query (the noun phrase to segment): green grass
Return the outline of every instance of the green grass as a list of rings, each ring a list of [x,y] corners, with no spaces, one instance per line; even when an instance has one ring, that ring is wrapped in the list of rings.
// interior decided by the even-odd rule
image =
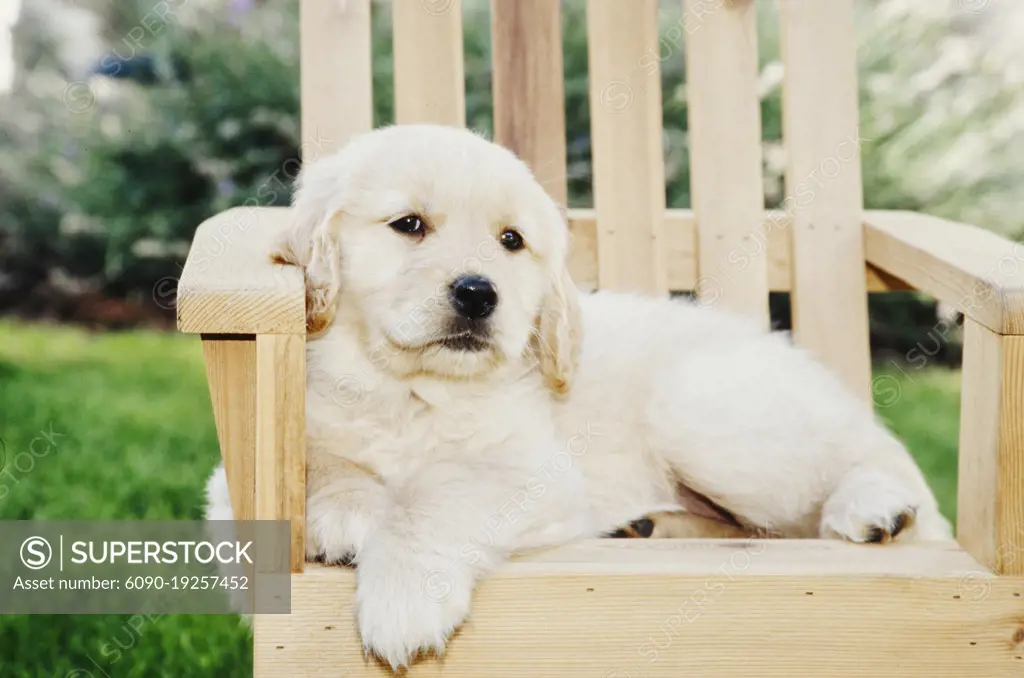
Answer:
[[[956,524],[957,456],[960,402],[960,372],[939,367],[916,369],[912,366],[898,367],[890,363],[875,371],[876,412],[885,423],[905,443],[924,472],[940,504],[943,514]],[[890,397],[879,397],[884,392]]]
[[[92,334],[72,329],[0,322],[0,430],[8,461],[0,485],[0,519],[198,519],[202,517],[202,488],[219,455],[198,338],[156,333]],[[250,633],[235,615],[169,615],[129,625],[130,615],[4,616],[0,620],[0,676],[42,678],[215,677],[252,676]],[[55,444],[47,453],[41,440],[33,448],[39,457],[24,454],[34,438],[53,429]]]
[[[0,433],[6,445],[7,471],[0,476],[0,519],[200,519],[203,485],[219,454],[197,338],[149,332],[94,334],[75,329],[0,321]],[[165,616],[132,629],[129,615],[84,616],[5,616],[0,619],[0,676],[51,678],[231,677],[251,675],[250,633],[236,616]],[[959,374],[941,369],[903,373],[892,367],[879,373],[890,405],[878,412],[908,444],[929,477],[948,516],[954,516]],[[41,432],[55,432],[56,445],[45,455],[40,442],[35,447],[38,458],[21,455],[21,472],[13,463]]]

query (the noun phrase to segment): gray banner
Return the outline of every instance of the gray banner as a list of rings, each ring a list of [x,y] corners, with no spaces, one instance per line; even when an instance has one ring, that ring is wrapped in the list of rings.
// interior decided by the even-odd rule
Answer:
[[[235,613],[286,614],[290,612],[289,529],[288,521],[0,521],[0,614],[208,614]]]

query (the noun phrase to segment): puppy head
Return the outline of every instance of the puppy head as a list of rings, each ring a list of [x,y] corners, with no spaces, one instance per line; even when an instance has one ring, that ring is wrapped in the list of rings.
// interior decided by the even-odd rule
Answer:
[[[285,235],[276,260],[305,267],[307,286],[307,322],[310,333],[319,333],[335,321],[354,324],[376,365],[400,377],[420,373],[463,378],[483,375],[501,365],[536,358],[549,385],[557,392],[567,391],[579,350],[579,325],[576,290],[565,268],[568,234],[563,214],[522,163],[510,152],[466,130],[430,125],[388,127],[357,137],[336,154],[305,166],[298,180],[292,228]]]

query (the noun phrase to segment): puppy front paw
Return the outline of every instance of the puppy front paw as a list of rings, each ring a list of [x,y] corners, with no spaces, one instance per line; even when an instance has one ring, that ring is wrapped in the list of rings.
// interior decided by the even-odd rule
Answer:
[[[373,528],[373,520],[363,512],[345,509],[331,502],[311,500],[307,506],[307,523],[306,560],[333,565],[353,565]]]
[[[406,555],[379,553],[370,546],[360,559],[356,593],[357,621],[365,651],[374,654],[396,670],[409,664],[418,654],[443,653],[447,642],[456,629],[469,615],[473,584],[472,576],[440,557],[418,558]]]

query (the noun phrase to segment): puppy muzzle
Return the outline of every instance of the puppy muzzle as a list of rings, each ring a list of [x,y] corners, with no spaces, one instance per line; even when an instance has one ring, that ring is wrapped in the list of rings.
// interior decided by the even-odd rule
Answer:
[[[490,347],[490,329],[488,321],[469,318],[460,315],[452,318],[449,324],[447,336],[441,342],[445,347],[453,350],[475,352],[486,350]]]

